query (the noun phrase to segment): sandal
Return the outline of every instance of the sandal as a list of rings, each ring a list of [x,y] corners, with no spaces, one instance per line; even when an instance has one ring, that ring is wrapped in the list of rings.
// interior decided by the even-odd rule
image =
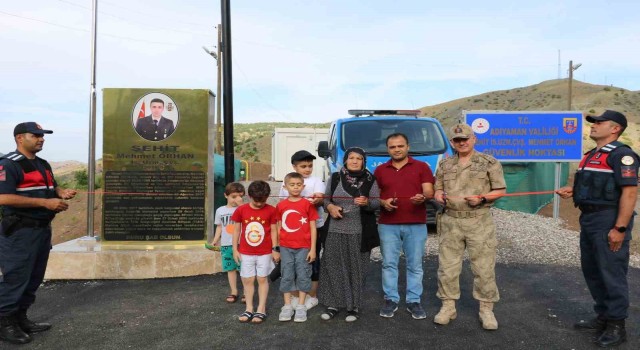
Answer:
[[[357,310],[349,310],[348,312],[347,310],[347,315],[345,319],[346,322],[354,322],[358,320],[359,318],[359,314]]]
[[[323,313],[321,315],[321,319],[327,321],[333,319],[338,313],[338,309],[330,307],[327,307]]]
[[[252,317],[251,323],[258,324],[263,323],[267,316],[266,314],[258,312],[257,312],[253,314],[253,319]]]
[[[226,300],[227,303],[235,303],[237,301],[238,297],[238,295],[231,294],[227,296],[225,300]]]
[[[239,316],[239,321],[242,323],[247,323],[251,322],[254,316],[254,315],[252,312],[246,311]],[[246,319],[241,319],[244,317]]]

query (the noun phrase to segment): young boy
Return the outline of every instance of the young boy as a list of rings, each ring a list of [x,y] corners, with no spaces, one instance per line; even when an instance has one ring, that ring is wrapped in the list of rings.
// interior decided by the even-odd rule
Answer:
[[[266,304],[269,287],[267,278],[274,266],[274,261],[280,260],[280,255],[277,249],[277,236],[275,232],[276,216],[274,207],[265,203],[270,195],[270,185],[264,181],[253,181],[248,188],[248,194],[251,199],[250,203],[239,206],[231,217],[235,224],[232,246],[235,263],[241,263],[240,274],[246,298],[246,311],[238,318],[241,323],[262,323],[266,318]],[[254,296],[256,276],[258,284],[258,306],[254,314]]]
[[[317,235],[316,250],[316,259],[312,264],[312,286],[307,296],[306,300],[302,299],[308,310],[318,305],[317,293],[320,268],[320,254],[322,242],[322,238],[326,236],[326,229],[329,228],[324,226],[324,219],[323,198],[325,190],[325,184],[320,178],[312,176],[313,168],[313,161],[317,157],[305,150],[301,150],[294,153],[291,158],[293,170],[303,176],[305,188],[302,191],[301,196],[308,199],[316,208],[319,216],[316,222]],[[279,194],[280,199],[286,198],[290,195],[283,184]],[[291,303],[294,308],[298,304],[300,299],[295,293]]]
[[[232,215],[239,206],[243,204],[243,197],[245,194],[245,189],[242,184],[235,182],[226,185],[224,195],[227,201],[226,205],[216,209],[214,223],[216,225],[215,234],[213,240],[213,248],[218,248],[216,244],[220,243],[220,247],[222,262],[222,269],[227,273],[230,289],[230,293],[226,298],[226,302],[230,303],[234,303],[238,300],[237,275],[237,271],[241,268],[234,260],[232,247],[235,224],[231,219]]]
[[[289,194],[288,198],[278,203],[276,207],[278,222],[278,241],[280,245],[281,263],[281,276],[280,291],[284,293],[284,305],[279,316],[279,321],[290,321],[294,314],[294,309],[291,303],[291,292],[298,291],[300,300],[305,300],[307,294],[311,289],[311,276],[312,272],[311,263],[316,260],[316,222],[318,215],[314,205],[302,198],[301,193],[305,186],[303,176],[295,171],[286,175],[284,185]],[[295,308],[294,322],[305,322],[307,318],[307,309],[304,303],[300,303]]]

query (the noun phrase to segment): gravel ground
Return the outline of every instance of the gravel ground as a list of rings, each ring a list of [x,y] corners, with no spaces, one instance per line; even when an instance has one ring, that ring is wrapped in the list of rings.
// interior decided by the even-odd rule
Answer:
[[[492,211],[496,225],[498,243],[497,256],[497,262],[506,264],[513,263],[536,264],[547,264],[567,266],[580,266],[579,232],[564,229],[562,220],[545,217],[533,214],[529,214],[492,208]],[[438,256],[438,241],[433,234],[428,240],[426,249],[427,255]],[[630,259],[630,267],[640,268],[640,255],[632,255]],[[377,261],[382,259],[378,247],[372,253],[372,260]],[[468,258],[465,252],[465,259]]]

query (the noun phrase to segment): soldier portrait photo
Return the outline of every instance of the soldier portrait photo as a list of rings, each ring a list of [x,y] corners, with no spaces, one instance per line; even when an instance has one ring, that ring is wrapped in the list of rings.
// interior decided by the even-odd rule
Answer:
[[[172,135],[178,125],[179,119],[179,115],[177,106],[169,96],[161,93],[149,93],[141,98],[136,104],[133,109],[132,116],[132,122],[134,129],[138,135],[149,141],[161,141],[166,139]]]

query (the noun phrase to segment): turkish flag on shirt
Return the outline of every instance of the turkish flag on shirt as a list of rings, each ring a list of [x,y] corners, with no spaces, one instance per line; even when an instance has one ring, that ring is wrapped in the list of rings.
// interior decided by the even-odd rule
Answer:
[[[145,107],[145,102],[143,101],[140,111],[138,115],[138,118],[144,118],[146,114]]]

